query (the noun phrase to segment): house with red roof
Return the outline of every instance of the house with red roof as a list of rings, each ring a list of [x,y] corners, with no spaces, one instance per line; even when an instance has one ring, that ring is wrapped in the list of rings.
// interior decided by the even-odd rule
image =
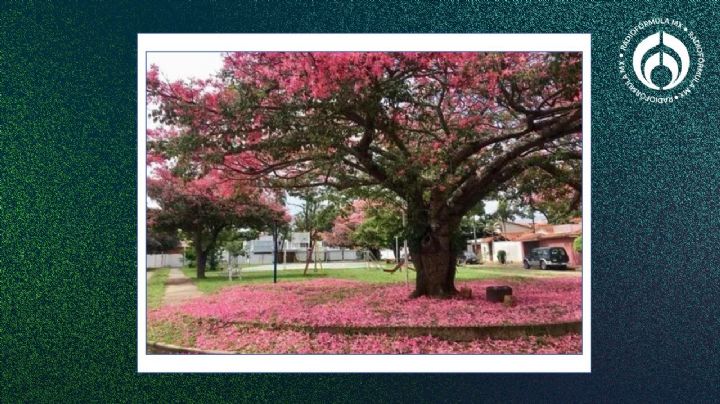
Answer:
[[[582,234],[582,228],[580,220],[573,220],[572,223],[555,225],[549,224],[539,224],[531,225],[512,222],[512,226],[506,226],[507,232],[501,232],[493,236],[468,241],[468,251],[472,251],[484,262],[493,262],[497,260],[497,251],[504,250],[507,255],[507,262],[514,263],[521,263],[524,257],[534,248],[547,247],[563,247],[570,258],[568,265],[572,267],[582,266],[582,254],[573,250],[573,241]]]
[[[581,224],[577,224],[543,225],[536,226],[535,232],[519,234],[513,237],[514,241],[522,243],[523,254],[527,255],[532,249],[542,247],[563,247],[567,253],[570,259],[568,265],[573,267],[582,266],[582,255],[573,249],[573,241],[582,234],[582,229]]]

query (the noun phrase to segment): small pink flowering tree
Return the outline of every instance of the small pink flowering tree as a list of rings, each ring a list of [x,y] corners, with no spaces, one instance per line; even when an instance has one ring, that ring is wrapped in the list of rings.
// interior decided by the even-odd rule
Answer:
[[[331,231],[324,234],[324,240],[331,245],[348,247],[359,246],[369,249],[376,257],[380,256],[380,249],[392,247],[396,236],[402,236],[403,232],[402,221],[403,212],[400,207],[388,200],[376,199],[371,200],[363,199],[357,199],[336,218]]]
[[[355,244],[352,239],[353,234],[365,219],[364,211],[365,201],[361,199],[353,201],[351,205],[343,211],[334,219],[332,229],[322,234],[323,241],[328,245],[340,247],[353,247]]]
[[[166,166],[155,167],[147,182],[148,196],[159,205],[159,209],[148,209],[148,227],[153,230],[171,233],[181,230],[191,237],[197,258],[197,278],[204,278],[208,256],[215,246],[222,230],[233,227],[263,229],[269,227],[272,222],[285,223],[289,220],[283,208],[269,195],[247,185],[223,178],[219,171],[211,171],[206,175],[196,179],[187,180],[177,175]]]
[[[403,230],[401,224],[402,210],[388,201],[378,200],[357,199],[336,217],[331,230],[323,234],[323,240],[329,245],[345,247],[353,247],[358,246],[369,249],[375,256],[379,257],[379,249],[390,247],[395,236],[400,236]]]
[[[150,149],[161,150],[177,158],[180,168],[214,167],[238,176],[265,180],[268,186],[295,187],[328,186],[343,189],[374,186],[394,193],[406,205],[409,247],[418,273],[413,296],[449,296],[457,293],[454,283],[456,270],[452,239],[465,213],[516,176],[537,164],[560,163],[580,148],[581,118],[581,55],[577,53],[476,53],[350,52],[228,53],[222,74],[211,80],[169,83],[160,80],[157,68],[148,74],[148,96],[159,106],[151,115],[161,123],[177,128],[177,132],[150,145]]]

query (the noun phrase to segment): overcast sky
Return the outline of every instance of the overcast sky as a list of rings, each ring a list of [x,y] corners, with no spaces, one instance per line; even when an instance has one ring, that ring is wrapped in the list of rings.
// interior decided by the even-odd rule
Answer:
[[[158,66],[161,78],[172,81],[194,78],[206,78],[218,72],[222,68],[223,60],[221,52],[149,52],[147,55],[147,68],[154,64]],[[297,198],[289,197],[288,202],[289,203],[288,210],[294,215],[300,211],[300,207],[296,206],[303,203]],[[493,214],[497,209],[498,201],[485,201],[485,210],[486,214]],[[155,127],[154,123],[148,119],[148,128]],[[544,219],[541,214],[536,219]]]

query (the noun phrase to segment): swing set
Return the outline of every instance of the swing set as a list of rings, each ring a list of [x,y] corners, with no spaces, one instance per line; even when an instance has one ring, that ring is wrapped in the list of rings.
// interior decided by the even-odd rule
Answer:
[[[415,271],[415,269],[411,264],[408,259],[404,259],[399,260],[395,266],[393,268],[389,269],[383,269],[384,272],[389,273],[394,273],[398,271],[402,271],[403,267],[407,268],[409,270]]]
[[[318,265],[320,272],[324,272],[323,263],[325,259],[325,252],[322,246],[316,246],[317,243],[313,243],[307,248],[307,252],[305,268],[302,275],[306,275],[309,267],[311,259],[314,266],[313,272],[316,273],[318,272]],[[322,256],[322,259],[318,259],[318,256]]]
[[[398,257],[397,264],[391,269],[384,269],[384,272],[389,273],[394,273],[397,271],[402,271],[403,267],[405,267],[409,270],[415,271],[414,267],[410,266],[409,258],[409,254],[407,242],[405,238],[403,246],[403,255],[400,257]],[[403,228],[405,225],[405,217],[403,214]],[[397,245],[397,236],[396,238],[396,248],[399,254],[399,249]]]

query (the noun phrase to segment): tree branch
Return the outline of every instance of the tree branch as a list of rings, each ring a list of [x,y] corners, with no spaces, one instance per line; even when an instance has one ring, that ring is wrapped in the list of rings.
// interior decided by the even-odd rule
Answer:
[[[476,175],[459,185],[447,203],[447,207],[453,214],[462,214],[473,206],[485,196],[493,186],[498,184],[497,179],[503,179],[505,175],[503,170],[508,166],[514,166],[518,163],[511,164],[524,153],[551,141],[581,130],[581,113],[579,109],[554,126],[543,129],[536,137],[518,145],[484,168],[482,173]],[[524,165],[528,164],[525,160],[519,160]]]

